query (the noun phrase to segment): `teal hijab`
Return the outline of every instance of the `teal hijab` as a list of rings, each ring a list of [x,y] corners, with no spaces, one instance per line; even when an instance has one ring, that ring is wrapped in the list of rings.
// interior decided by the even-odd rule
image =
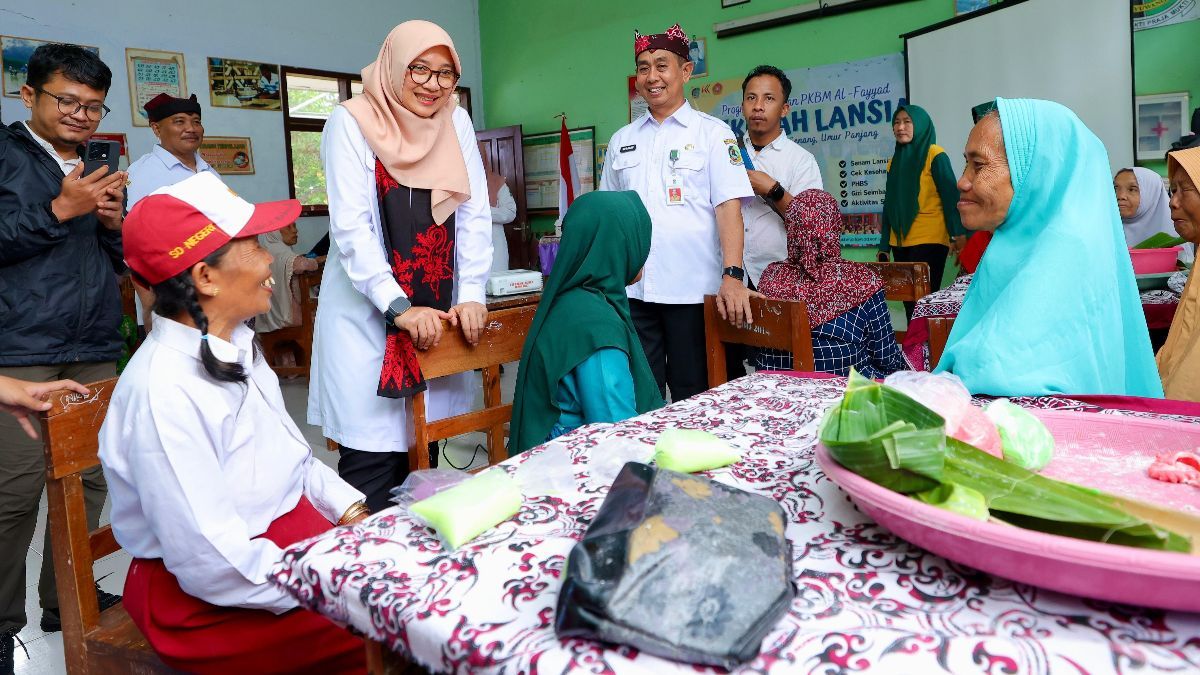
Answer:
[[[893,157],[888,170],[883,208],[890,227],[897,232],[897,240],[902,243],[919,211],[920,184],[931,145],[936,144],[936,131],[928,113],[919,106],[908,104],[897,108],[896,114],[904,110],[911,117],[913,124],[913,139],[907,144],[896,143]]]
[[[601,348],[618,348],[628,356],[635,389],[635,409],[641,413],[659,408],[664,404],[631,319],[626,287],[644,266],[650,251],[651,219],[636,192],[597,191],[581,195],[570,207],[563,221],[563,234],[555,262],[524,345],[516,385],[509,448],[510,456],[544,442],[560,414],[556,400],[560,380]]]
[[[971,284],[937,369],[958,374],[972,393],[1000,395],[1097,394],[1126,395],[1161,398],[1163,394],[1114,195],[1105,147],[1071,110],[1055,102],[1028,99],[996,99],[1014,194],[1005,219],[996,231]]]

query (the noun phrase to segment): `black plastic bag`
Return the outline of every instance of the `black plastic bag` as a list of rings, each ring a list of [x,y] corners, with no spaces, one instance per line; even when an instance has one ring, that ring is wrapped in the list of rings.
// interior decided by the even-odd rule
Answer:
[[[559,638],[582,637],[631,646],[645,652],[684,662],[731,667],[756,657],[763,639],[787,610],[793,598],[791,545],[784,535],[786,517],[777,502],[702,478],[631,462],[624,466],[583,539],[571,551],[557,605],[556,633]]]

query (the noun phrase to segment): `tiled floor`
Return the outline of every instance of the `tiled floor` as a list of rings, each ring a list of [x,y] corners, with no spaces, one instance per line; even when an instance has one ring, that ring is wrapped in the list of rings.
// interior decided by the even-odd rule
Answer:
[[[41,615],[37,589],[42,561],[44,532],[47,505],[43,494],[37,526],[27,557],[26,611],[28,624],[18,635],[28,653],[22,650],[20,643],[16,648],[15,672],[21,675],[65,674],[64,655],[61,633],[46,634],[38,628]],[[320,428],[306,424],[307,378],[282,382],[282,387],[288,411],[306,436],[317,458],[336,469],[337,455],[327,450]],[[104,591],[121,594],[131,557],[122,550],[95,563],[94,574]],[[445,457],[456,467],[486,465],[486,451],[476,452],[476,445],[484,442],[484,434],[466,434],[448,442],[443,452]],[[515,385],[516,363],[506,365],[501,381],[503,399],[510,403]],[[100,523],[108,523],[107,504]],[[482,407],[482,389],[476,400],[476,407]]]

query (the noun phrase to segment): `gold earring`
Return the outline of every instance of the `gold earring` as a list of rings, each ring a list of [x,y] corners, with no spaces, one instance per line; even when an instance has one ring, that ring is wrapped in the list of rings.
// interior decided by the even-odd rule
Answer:
[[[212,291],[211,296],[215,297],[220,294],[219,293],[220,289],[215,287]]]

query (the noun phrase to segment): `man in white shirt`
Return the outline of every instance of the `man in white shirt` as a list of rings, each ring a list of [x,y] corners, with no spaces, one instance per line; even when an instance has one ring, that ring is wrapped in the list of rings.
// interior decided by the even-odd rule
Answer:
[[[779,213],[785,213],[794,196],[808,189],[823,189],[820,167],[812,154],[783,133],[781,120],[790,110],[791,82],[784,72],[774,66],[760,65],[751,71],[744,80],[742,114],[747,124],[748,139],[752,147],[748,149],[754,169],[747,172],[756,197],[741,209],[745,226],[745,266],[751,289],[756,287],[761,274],[769,263],[787,259],[786,227]]]
[[[129,166],[128,208],[132,209],[136,203],[159,188],[175,184],[200,172],[208,172],[219,178],[219,174],[203,159],[198,151],[204,137],[200,106],[194,94],[187,98],[176,98],[164,93],[157,96],[143,106],[148,115],[151,129],[160,141],[148,152]]]
[[[677,23],[664,33],[646,36],[635,34],[636,87],[648,104],[648,113],[614,133],[599,189],[637,191],[651,217],[653,225],[651,252],[640,281],[628,287],[632,316],[646,355],[660,388],[669,385],[672,400],[682,400],[708,388],[703,303],[705,294],[717,294],[717,307],[722,317],[736,324],[752,322],[749,302],[750,292],[744,284],[742,203],[753,195],[734,136],[726,123],[693,109],[684,98],[683,87],[693,73],[686,36]]]
[[[172,185],[199,173],[206,172],[220,178],[219,174],[202,158],[198,150],[204,137],[200,106],[194,94],[187,98],[178,98],[163,92],[142,106],[147,113],[151,129],[160,141],[150,151],[131,164],[128,170],[129,179],[127,208],[131,209],[142,199],[160,188]],[[151,330],[153,293],[135,283],[137,322],[147,331]]]

